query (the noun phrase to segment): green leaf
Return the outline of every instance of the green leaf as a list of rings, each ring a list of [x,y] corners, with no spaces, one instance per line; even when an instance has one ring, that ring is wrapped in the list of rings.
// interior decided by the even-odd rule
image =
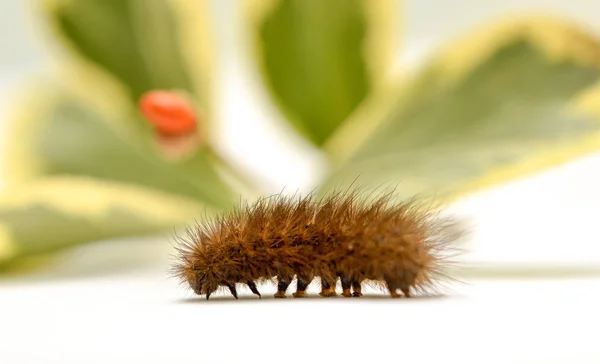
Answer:
[[[254,46],[254,52],[264,80],[273,98],[294,128],[316,145],[321,145],[352,112],[385,76],[390,69],[391,52],[393,48],[396,2],[384,0],[332,0],[328,1],[312,0],[262,0],[248,2],[247,13]]]
[[[373,100],[372,108],[365,108],[327,147],[338,159],[338,167],[322,190],[346,185],[358,178],[357,184],[397,186],[397,193],[405,198],[414,195],[434,195],[447,201],[462,194],[518,177],[565,161],[600,147],[600,124],[598,116],[581,107],[580,100],[591,93],[600,78],[600,45],[588,35],[565,24],[553,21],[527,21],[508,24],[450,48],[425,68],[412,84],[384,100]]]
[[[174,0],[162,1],[130,0],[44,0],[46,14],[57,33],[76,54],[90,64],[122,82],[131,98],[135,103],[143,93],[152,89],[178,89],[194,94],[204,108],[208,107],[211,67],[211,56],[210,31],[206,19],[205,2],[199,1],[195,2]]]
[[[219,161],[208,148],[202,148],[190,158],[180,163],[171,163],[160,157],[159,150],[127,128],[118,128],[113,126],[124,124],[118,120],[107,120],[105,116],[80,100],[71,97],[59,88],[39,88],[16,109],[23,114],[10,121],[12,127],[6,137],[8,147],[3,155],[6,168],[5,176],[9,184],[18,184],[43,176],[85,176],[99,179],[149,187],[157,190],[188,197],[217,208],[229,207],[237,197],[218,172]],[[136,113],[130,113],[132,119],[137,117]]]
[[[60,249],[84,243],[118,237],[149,235],[167,231],[193,220],[201,211],[201,205],[171,195],[131,186],[104,182],[87,178],[52,177],[43,179],[8,190],[0,197],[0,267],[5,267],[25,257],[40,255]]]

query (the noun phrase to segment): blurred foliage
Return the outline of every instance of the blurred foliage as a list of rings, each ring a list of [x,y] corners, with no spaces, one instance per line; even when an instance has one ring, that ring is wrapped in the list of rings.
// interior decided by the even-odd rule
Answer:
[[[190,214],[198,214],[199,208],[193,202],[167,194],[159,193],[142,188],[135,188],[122,184],[110,183],[83,177],[48,177],[10,189],[5,195],[0,206],[0,248],[0,269],[9,268],[16,258],[22,258],[78,244],[112,238],[156,234],[188,221]]]
[[[377,80],[387,74],[391,65],[385,52],[372,46],[374,39],[381,41],[374,45],[386,49],[394,49],[394,37],[389,26],[395,18],[397,1],[365,0],[334,0],[325,2],[316,0],[261,1],[267,4],[257,5],[257,1],[250,1],[248,7],[250,31],[254,39],[254,52],[261,67],[263,78],[272,92],[273,97],[293,126],[309,140],[318,145],[323,144],[373,89]],[[369,68],[373,63],[379,67]]]
[[[10,149],[13,157],[6,162],[9,167],[11,179],[30,180],[40,176],[54,176],[71,175],[92,177],[102,180],[116,181],[153,188],[160,191],[183,195],[215,207],[228,207],[237,197],[221,178],[217,172],[212,152],[205,148],[200,149],[191,157],[177,163],[172,163],[162,158],[158,150],[150,144],[112,127],[101,112],[92,109],[90,105],[71,96],[58,86],[48,87],[38,89],[29,103],[35,105],[36,112],[28,113],[29,118],[20,119],[18,127],[13,129],[14,141]],[[121,119],[110,120],[124,123],[134,121],[140,124],[144,123],[136,113],[132,112]],[[24,166],[29,166],[30,170],[25,170]]]
[[[397,1],[385,0],[320,1],[314,0],[248,0],[243,10],[252,45],[252,58],[273,101],[293,128],[329,156],[333,167],[321,186],[320,194],[352,182],[360,176],[360,185],[399,184],[398,195],[435,194],[449,201],[454,197],[548,167],[598,148],[600,112],[589,105],[599,105],[600,44],[578,26],[557,20],[527,19],[479,29],[441,51],[415,74],[390,82],[395,39],[400,36]],[[44,16],[65,51],[59,81],[35,86],[10,122],[5,157],[7,189],[0,199],[0,266],[8,266],[22,258],[92,241],[164,232],[210,213],[231,207],[241,195],[250,199],[260,192],[215,152],[207,126],[218,122],[210,111],[213,100],[212,67],[216,61],[207,2],[176,0],[42,0]],[[177,159],[167,158],[157,136],[136,110],[140,96],[154,89],[173,89],[186,95],[198,110],[201,141],[190,155]]]
[[[598,115],[573,105],[578,97],[598,84],[600,77],[600,46],[583,33],[554,22],[529,21],[506,24],[489,34],[460,42],[428,64],[402,92],[392,93],[390,98],[366,109],[328,148],[338,158],[338,168],[325,184],[325,191],[330,186],[343,186],[360,174],[360,183],[376,185],[399,181],[401,187],[398,192],[405,198],[425,192],[435,192],[437,199],[449,200],[478,188],[503,181],[557,162],[557,158],[568,159],[580,154],[590,137],[600,135],[600,122]],[[478,58],[469,64],[467,53],[473,49],[479,49]]]
[[[200,73],[204,79],[208,78],[209,69],[203,68],[196,64],[194,70],[188,67],[191,61],[186,60],[186,51],[178,12],[195,10],[199,21],[206,8],[201,6],[197,9],[187,6],[184,10],[177,1],[151,1],[139,0],[103,1],[99,0],[67,1],[42,0],[50,21],[60,36],[79,56],[110,74],[124,84],[134,104],[144,92],[154,89],[181,89],[198,96],[197,100],[206,107],[204,96],[211,85],[196,85],[193,75]],[[208,27],[204,24],[195,42],[203,42],[202,33],[210,34]],[[195,44],[199,48],[203,48],[203,44]]]

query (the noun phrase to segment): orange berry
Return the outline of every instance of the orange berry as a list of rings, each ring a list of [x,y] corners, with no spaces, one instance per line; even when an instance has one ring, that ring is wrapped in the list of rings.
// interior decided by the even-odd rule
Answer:
[[[194,131],[196,127],[196,116],[194,110],[187,100],[182,96],[174,92],[168,91],[149,91],[141,97],[139,106],[141,112],[144,116],[156,129],[160,134],[169,135],[180,135],[189,133]]]

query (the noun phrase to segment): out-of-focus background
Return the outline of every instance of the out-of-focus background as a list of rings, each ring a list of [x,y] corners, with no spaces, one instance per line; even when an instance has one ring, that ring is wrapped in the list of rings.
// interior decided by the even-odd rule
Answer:
[[[459,358],[464,362],[532,363],[599,362],[600,354],[586,328],[593,326],[598,299],[600,240],[595,221],[600,209],[600,7],[598,1],[515,1],[269,0],[242,1],[142,0],[10,0],[0,3],[0,313],[4,334],[0,334],[0,362],[70,362],[142,360],[159,362],[195,358],[194,346],[215,348],[197,357],[208,362],[244,362],[274,358],[290,349],[283,338],[327,339],[306,326],[296,330],[276,319],[306,312],[315,323],[331,322],[336,333],[380,333],[380,337],[352,337],[351,354],[340,350],[349,337],[335,334],[334,349],[320,354],[322,358],[386,361],[397,357],[420,363]],[[456,287],[460,299],[406,303],[399,307],[382,300],[351,302],[310,300],[292,304],[268,301],[262,307],[251,301],[203,303],[167,277],[174,231],[199,218],[230,208],[241,198],[251,200],[265,194],[315,191],[320,194],[352,183],[358,177],[359,184],[396,186],[399,199],[418,194],[436,200],[470,232],[460,243],[465,250],[462,268],[455,272],[467,284]],[[173,92],[191,103],[196,128],[171,134],[138,107],[144,95],[159,90]],[[276,351],[253,353],[256,335],[274,339]],[[398,338],[415,349],[400,353],[381,351],[381,347],[395,348]],[[239,350],[213,337],[229,337],[235,325]],[[390,331],[401,323],[416,335]],[[356,353],[355,341],[363,342],[364,352]],[[554,321],[555,335],[543,328]],[[357,317],[358,323],[348,322],[341,317]]]

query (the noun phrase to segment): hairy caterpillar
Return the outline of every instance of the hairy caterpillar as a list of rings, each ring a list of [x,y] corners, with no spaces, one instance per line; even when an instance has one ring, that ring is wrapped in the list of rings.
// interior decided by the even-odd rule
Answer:
[[[362,297],[361,284],[367,280],[386,288],[392,297],[400,297],[399,290],[408,298],[414,292],[420,293],[434,287],[447,276],[444,272],[449,263],[451,235],[446,233],[448,225],[428,208],[422,207],[414,201],[395,203],[390,192],[371,199],[356,190],[333,193],[317,200],[312,193],[305,197],[286,197],[281,194],[263,198],[252,204],[246,204],[188,230],[187,238],[179,239],[177,262],[174,267],[174,275],[190,286],[197,295],[205,295],[207,300],[219,287],[227,287],[233,296],[237,298],[236,283],[246,284],[252,292],[260,297],[256,282],[275,278],[277,286],[276,298],[283,298],[291,281],[297,278],[297,288],[293,296],[302,297],[314,277],[321,279],[321,296],[334,296],[336,283],[340,279],[344,297]]]

